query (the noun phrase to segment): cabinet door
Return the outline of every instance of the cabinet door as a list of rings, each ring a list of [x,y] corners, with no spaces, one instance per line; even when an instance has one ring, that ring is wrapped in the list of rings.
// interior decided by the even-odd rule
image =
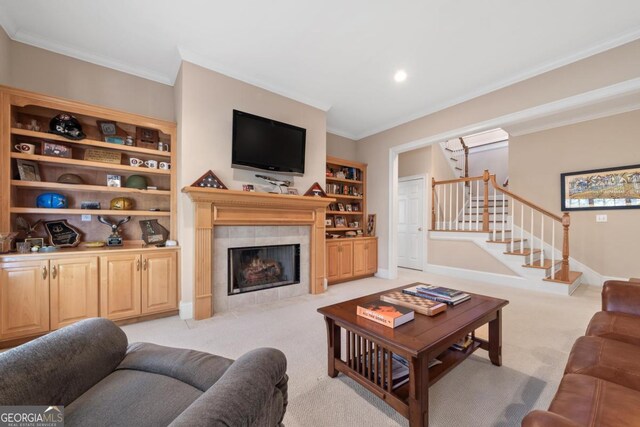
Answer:
[[[142,271],[142,313],[145,314],[177,309],[177,252],[163,252],[159,253],[142,254],[143,263]]]
[[[331,241],[326,243],[326,247],[327,269],[327,280],[330,282],[339,279],[340,273],[340,242],[335,242]]]
[[[34,260],[6,263],[0,263],[0,338],[4,339],[22,337],[42,333],[49,331],[49,283],[48,270],[49,262],[45,260]]]
[[[339,256],[340,260],[339,273],[339,277],[340,279],[352,277],[353,275],[353,241],[347,242],[340,242],[340,249]]]
[[[378,254],[377,250],[378,248],[377,243],[377,239],[369,239],[366,244],[366,274],[373,274],[377,272],[377,268]]]
[[[50,265],[50,313],[51,329],[54,330],[83,319],[94,317],[98,317],[98,266],[97,257],[80,257],[67,259],[51,260]]]
[[[366,274],[367,268],[366,250],[367,244],[367,240],[358,240],[353,243],[353,274],[356,276]]]
[[[108,255],[100,257],[100,316],[115,320],[136,316],[141,314],[141,254],[130,254]]]

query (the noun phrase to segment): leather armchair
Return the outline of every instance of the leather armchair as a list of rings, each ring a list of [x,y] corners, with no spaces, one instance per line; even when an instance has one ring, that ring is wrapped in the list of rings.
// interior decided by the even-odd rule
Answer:
[[[640,282],[612,281],[608,281],[604,283],[602,294],[602,310],[610,312],[618,312],[640,316]]]

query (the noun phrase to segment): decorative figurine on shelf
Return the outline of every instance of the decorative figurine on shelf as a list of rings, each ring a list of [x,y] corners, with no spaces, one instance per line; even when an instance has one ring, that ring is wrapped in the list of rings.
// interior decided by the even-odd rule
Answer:
[[[30,224],[27,220],[22,217],[16,217],[16,226],[18,231],[25,234],[26,238],[31,238],[35,232],[37,228],[41,225],[42,221],[43,220],[39,220],[32,224]]]
[[[45,221],[45,228],[49,237],[49,242],[51,246],[58,247],[74,247],[78,245],[80,241],[80,232],[74,227],[69,224],[66,220]]]
[[[67,113],[61,113],[54,117],[50,122],[49,129],[50,133],[56,134],[72,140],[81,140],[87,137],[83,132],[81,124],[75,117]]]
[[[112,234],[107,238],[107,246],[122,246],[123,242],[123,238],[119,235],[119,228],[124,224],[131,220],[131,215],[115,223],[109,220],[102,216],[98,216],[98,220],[99,222],[111,227]]]
[[[66,196],[58,193],[44,193],[37,196],[36,201],[36,206],[39,208],[48,208],[52,209],[59,208],[68,208],[68,202]]]
[[[150,220],[140,220],[139,223],[142,233],[142,238],[148,246],[149,245],[163,246],[167,240],[169,235],[169,231],[159,223],[157,219]]]
[[[288,187],[292,184],[291,181],[283,180],[279,180],[279,179],[264,175],[256,174],[255,176],[268,182],[275,187],[278,187],[280,193],[283,194],[287,194],[287,191],[282,189]],[[271,192],[274,193],[274,191]]]

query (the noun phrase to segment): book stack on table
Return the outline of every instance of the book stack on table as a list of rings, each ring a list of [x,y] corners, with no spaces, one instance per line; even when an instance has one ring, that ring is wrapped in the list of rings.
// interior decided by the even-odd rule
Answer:
[[[415,296],[424,298],[454,306],[470,299],[470,295],[461,291],[449,288],[425,284],[418,283],[413,286],[403,290],[404,293]]]

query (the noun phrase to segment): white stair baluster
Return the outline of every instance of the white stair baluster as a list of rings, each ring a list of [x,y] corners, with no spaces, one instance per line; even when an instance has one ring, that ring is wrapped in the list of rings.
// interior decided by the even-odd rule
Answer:
[[[515,230],[514,226],[515,206],[515,199],[512,198],[510,204],[511,205],[513,206],[513,210],[510,216],[511,220],[511,239],[510,252],[512,253],[514,252]]]
[[[531,239],[530,244],[530,252],[529,265],[533,265],[533,257],[535,245],[534,244],[534,212],[532,208],[530,210],[531,213],[530,218],[530,235]]]
[[[440,186],[436,186],[436,200],[435,204],[436,210],[436,223],[434,229],[435,230],[440,230]]]
[[[449,230],[452,230],[452,226],[453,214],[452,216],[453,196],[452,185],[450,182],[448,186],[449,188]]]
[[[505,193],[502,193],[502,230],[501,234],[502,236],[502,241],[505,241],[505,226],[504,215],[505,197]],[[497,212],[495,208],[494,211],[494,216],[497,215]]]
[[[497,191],[495,187],[493,189],[493,232],[492,230],[493,237],[493,241],[496,241],[497,237],[497,226],[496,217],[497,219],[496,212],[496,207]]]
[[[476,231],[479,231],[480,227],[480,205],[479,201],[480,193],[480,182],[479,180],[475,182],[477,182],[476,189],[476,204],[477,202],[476,211]]]
[[[523,253],[524,249],[524,204],[521,204],[520,226],[521,230],[520,237],[520,252]]]
[[[459,197],[459,183],[455,183],[456,189],[456,194],[455,213],[455,229],[458,230],[459,228],[459,203],[458,205]]]
[[[541,268],[544,264],[544,258],[545,260],[544,251],[544,214],[541,213],[541,233],[540,248],[541,252],[540,259],[540,264]]]
[[[447,193],[447,189],[446,185],[443,185],[443,198],[442,211],[443,217],[442,230],[446,230],[446,213]]]
[[[556,221],[552,220],[551,244],[551,269],[552,273],[551,275],[552,279],[555,279],[555,222]]]
[[[462,205],[462,230],[466,230],[466,220],[465,216],[466,206],[466,189],[465,182],[463,182],[462,185],[463,198]]]

